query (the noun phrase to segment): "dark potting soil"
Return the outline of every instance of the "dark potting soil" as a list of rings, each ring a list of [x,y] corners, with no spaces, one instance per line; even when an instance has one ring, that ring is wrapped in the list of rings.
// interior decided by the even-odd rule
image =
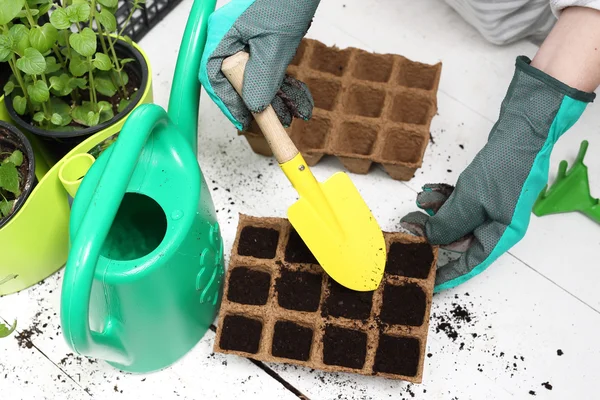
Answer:
[[[426,297],[424,291],[416,284],[412,283],[399,286],[391,285],[386,285],[384,289],[383,298],[383,304],[381,310],[380,319],[384,322],[392,324],[396,324],[414,326],[419,326],[423,323],[426,306]]]
[[[405,376],[414,376],[417,374],[420,357],[420,344],[418,339],[406,337],[395,337],[383,334],[380,337],[378,348],[376,352],[374,367],[375,372],[387,373]]]
[[[230,276],[228,290],[228,299],[233,302],[251,305],[264,305],[267,301],[269,292],[271,277],[269,273],[255,270],[245,267],[235,267],[232,271]]]
[[[397,242],[390,245],[385,271],[389,274],[421,279],[426,279],[429,274],[433,260],[433,252],[431,246],[426,243],[416,243],[406,244]]]
[[[238,254],[244,256],[250,256],[262,259],[273,259],[275,256],[279,238],[279,231],[271,228],[263,228],[247,226],[241,230],[238,247]]]
[[[298,233],[293,229],[291,229],[288,241],[285,252],[285,261],[291,263],[318,264],[316,259]]]
[[[344,317],[351,319],[363,320],[369,318],[372,306],[372,302],[373,292],[362,292],[354,291],[345,287],[330,279],[328,285],[329,293],[325,301],[322,313],[323,316]]]
[[[225,350],[239,351],[254,354],[258,352],[262,331],[263,323],[258,320],[235,315],[229,315],[224,318],[219,346]]]
[[[281,276],[277,279],[276,287],[278,304],[285,309],[301,311],[313,312],[317,311],[320,301],[321,291],[322,275],[305,272],[296,272],[285,269],[281,269]]]
[[[323,341],[323,362],[328,365],[334,365],[357,369],[361,369],[364,365],[366,356],[367,336],[364,332],[342,328],[330,325],[326,325]]]
[[[305,327],[289,321],[277,321],[274,328],[272,351],[273,356],[304,361],[309,359],[313,333],[312,329]]]

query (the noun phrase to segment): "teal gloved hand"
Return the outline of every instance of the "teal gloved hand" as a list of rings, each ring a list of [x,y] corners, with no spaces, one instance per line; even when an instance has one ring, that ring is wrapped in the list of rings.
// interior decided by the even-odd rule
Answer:
[[[436,292],[457,286],[482,272],[501,255],[522,239],[528,226],[533,205],[538,195],[547,183],[550,155],[555,143],[579,118],[589,102],[594,100],[596,94],[579,91],[564,84],[530,65],[530,60],[523,56],[517,58],[514,76],[501,107],[499,118],[489,134],[488,141],[472,162],[460,175],[455,187],[442,184],[424,186],[417,198],[417,205],[430,215],[419,212],[410,213],[401,220],[401,225],[416,235],[425,236],[431,243],[447,249],[462,252],[460,258],[438,267],[435,288]]]
[[[286,74],[287,67],[292,60],[302,39],[306,34],[320,0],[231,0],[229,3],[215,11],[209,18],[205,50],[201,61],[199,78],[203,86],[211,98],[239,130],[246,130],[252,120],[251,112],[258,113],[271,104],[285,127],[289,126],[294,118],[311,119],[314,102],[308,87],[303,83]],[[244,49],[251,55],[246,68],[241,98],[221,72],[222,60]]]

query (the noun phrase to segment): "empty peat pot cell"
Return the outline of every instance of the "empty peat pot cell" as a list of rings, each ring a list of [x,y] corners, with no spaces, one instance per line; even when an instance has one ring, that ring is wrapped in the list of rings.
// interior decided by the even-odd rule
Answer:
[[[421,158],[422,153],[424,149],[425,139],[419,132],[410,131],[399,127],[390,127],[384,134],[381,156],[383,162],[400,163],[417,163]]]
[[[268,228],[247,226],[242,229],[240,234],[238,246],[238,254],[242,256],[249,256],[262,259],[272,259],[275,257],[279,239],[279,231],[272,228]]]
[[[347,121],[340,124],[337,130],[331,146],[334,154],[347,155],[370,155],[372,151],[377,138],[378,129],[378,125],[369,125],[355,121]]]
[[[229,279],[227,296],[228,300],[237,303],[251,305],[263,305],[267,303],[271,280],[271,275],[267,272],[244,267],[234,267],[231,271]]]
[[[381,308],[380,317],[381,321],[388,324],[412,326],[421,326],[424,320],[427,303],[425,293],[419,285],[412,283],[398,285],[386,284],[383,293],[383,303]]]
[[[314,101],[314,107],[329,111],[333,110],[341,90],[341,82],[334,78],[312,77],[306,77],[305,82],[310,91]]]
[[[322,316],[343,317],[358,320],[365,320],[369,318],[372,306],[373,291],[363,292],[354,291],[345,287],[330,279],[329,279],[327,295],[322,312]]]
[[[417,375],[420,358],[420,343],[418,339],[410,337],[397,337],[381,334],[375,357],[374,368],[374,372],[391,374],[412,377]]]
[[[435,106],[433,101],[428,95],[421,92],[410,91],[400,91],[395,94],[392,102],[392,106],[388,111],[388,118],[394,122],[421,125],[427,124],[429,119],[433,116]]]
[[[261,320],[235,315],[228,315],[223,318],[223,323],[219,345],[221,349],[225,350],[245,352],[251,354],[257,354],[261,339],[263,324]]]
[[[291,228],[289,236],[288,241],[286,245],[285,252],[285,261],[290,263],[301,264],[318,264],[318,262],[311,251],[310,251],[305,243],[295,229]]]
[[[340,366],[355,369],[362,369],[365,363],[367,347],[367,336],[365,332],[338,327],[331,325],[326,325],[323,340],[323,364]]]
[[[411,88],[415,88],[427,90],[432,90],[436,82],[439,68],[439,65],[429,65],[415,62],[405,59],[402,63],[398,71],[396,78],[396,83],[399,85]]]
[[[332,127],[332,124],[329,118],[314,113],[313,116],[308,122],[301,119],[296,119],[292,125],[292,136],[300,151],[317,151],[321,150],[325,147],[326,141]]]
[[[313,337],[313,329],[288,321],[277,321],[275,324],[272,343],[272,355],[276,357],[305,361],[309,360],[311,347]]]
[[[342,76],[346,70],[348,65],[351,52],[349,49],[341,50],[333,47],[329,47],[321,43],[314,42],[314,47],[309,65],[312,69],[338,76]]]
[[[427,243],[405,243],[395,242],[391,244],[388,254],[385,270],[388,274],[420,279],[426,279],[429,275],[434,257],[432,246]]]
[[[385,101],[386,93],[385,91],[364,85],[354,85],[347,90],[344,95],[342,104],[344,113],[351,115],[355,115],[373,118],[379,118],[382,114]]]
[[[290,310],[310,312],[314,312],[318,309],[321,295],[322,275],[308,272],[298,271],[291,271],[283,267],[281,271],[281,276],[277,279],[276,288],[278,303],[280,307]]]
[[[356,56],[352,73],[352,77],[362,80],[377,82],[388,82],[390,78],[392,71],[394,59],[392,55],[382,54],[376,54],[364,52],[359,52]]]

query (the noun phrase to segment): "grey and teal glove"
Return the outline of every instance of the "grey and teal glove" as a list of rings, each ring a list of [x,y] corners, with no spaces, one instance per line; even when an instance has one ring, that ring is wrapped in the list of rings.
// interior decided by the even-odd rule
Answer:
[[[246,130],[252,120],[251,112],[260,112],[271,104],[283,125],[288,127],[294,118],[311,119],[314,103],[308,87],[303,83],[285,73],[309,27],[320,0],[232,0],[214,12],[209,19],[205,49],[201,62],[199,78],[203,86],[211,98],[239,130]],[[250,58],[246,68],[241,98],[221,71],[222,60],[242,50],[249,52]]]
[[[533,205],[538,195],[547,183],[550,157],[554,144],[579,118],[588,104],[594,100],[595,94],[573,89],[530,65],[530,60],[523,56],[517,58],[515,73],[501,108],[499,118],[488,137],[488,142],[459,177],[455,187],[442,184],[424,186],[424,191],[417,196],[417,205],[430,215],[417,212],[409,214],[402,219],[402,225],[415,234],[427,237],[430,242],[441,247],[462,252],[459,258],[437,268],[435,291],[451,288],[465,282],[485,270],[489,265],[523,238],[528,226]]]

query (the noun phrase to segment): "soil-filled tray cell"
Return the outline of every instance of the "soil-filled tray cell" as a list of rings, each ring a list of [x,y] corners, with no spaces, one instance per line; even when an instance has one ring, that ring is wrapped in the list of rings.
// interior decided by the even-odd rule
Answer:
[[[243,229],[239,237],[238,250],[238,254],[244,256],[249,256],[261,259],[272,259],[275,257],[279,239],[279,231],[272,228],[265,228],[248,226]]]
[[[351,290],[339,284],[331,279],[328,279],[328,294],[326,298],[322,312],[323,316],[342,317],[358,320],[364,320],[368,319],[371,313],[373,292],[359,292]]]
[[[272,355],[276,357],[305,361],[309,359],[313,336],[313,329],[288,321],[277,321],[275,325],[272,344]]]
[[[425,139],[416,132],[410,131],[397,127],[393,127],[384,132],[384,145],[381,153],[381,157],[384,163],[388,162],[393,164],[400,163],[417,163],[420,159]]]
[[[382,114],[386,95],[385,91],[371,87],[362,85],[356,85],[348,89],[344,96],[343,102],[343,106],[347,114],[373,118],[379,118]]]
[[[305,82],[310,91],[314,101],[314,107],[329,111],[333,110],[337,100],[341,91],[341,82],[330,78],[329,79],[317,77],[307,77]]]
[[[297,271],[291,271],[285,268],[281,268],[281,275],[277,280],[276,286],[277,298],[279,306],[286,309],[291,310],[309,312],[314,312],[318,310],[321,295],[322,275],[309,272]]]
[[[427,90],[432,90],[437,80],[438,76],[439,65],[428,65],[408,60],[404,60],[398,72],[396,79],[396,83],[405,87],[422,89]]]
[[[420,326],[423,324],[427,305],[427,301],[424,291],[419,285],[412,283],[407,283],[398,286],[389,284],[385,285],[383,293],[383,304],[381,309],[380,318],[383,323],[411,326]]]
[[[420,343],[418,339],[410,337],[396,337],[383,334],[380,337],[378,347],[375,358],[374,371],[384,373],[411,377],[417,375],[420,358]]]
[[[219,345],[224,350],[238,351],[253,354],[257,354],[261,340],[263,324],[262,321],[237,315],[227,315],[223,320]]]
[[[359,369],[363,368],[366,359],[367,341],[367,337],[366,333],[360,331],[343,328],[331,325],[326,325],[323,339],[323,362],[327,365],[335,365],[355,369]]]
[[[431,110],[435,107],[432,101],[428,96],[408,91],[403,91],[394,95],[391,108],[389,111],[389,119],[395,122],[419,125],[426,125],[430,118]]]
[[[402,276],[411,278],[426,279],[429,275],[431,269],[434,256],[431,246],[425,243],[404,243],[396,242],[391,244],[388,254],[385,270],[388,274]]]
[[[288,241],[286,245],[285,256],[285,261],[290,263],[309,264],[318,264],[316,259],[305,243],[295,229],[291,228],[289,236]]]
[[[337,76],[342,76],[346,70],[348,65],[351,52],[350,50],[340,50],[336,48],[330,47],[318,42],[314,42],[314,46],[310,64],[310,68]]]
[[[377,138],[378,130],[376,125],[369,125],[355,121],[347,121],[340,124],[337,134],[332,144],[332,150],[334,154],[350,154],[369,155],[372,151]]]
[[[314,115],[309,121],[299,120],[294,121],[292,129],[292,134],[295,142],[299,148],[305,151],[317,151],[322,150],[325,146],[326,141],[332,127],[332,124],[329,118],[319,115]]]
[[[365,52],[360,52],[356,55],[355,64],[352,73],[353,77],[361,80],[377,82],[388,82],[390,78],[392,71],[394,60],[392,55],[377,54]]]
[[[229,282],[227,298],[232,302],[249,305],[266,305],[271,284],[271,277],[270,273],[244,267],[236,267],[232,269]]]

